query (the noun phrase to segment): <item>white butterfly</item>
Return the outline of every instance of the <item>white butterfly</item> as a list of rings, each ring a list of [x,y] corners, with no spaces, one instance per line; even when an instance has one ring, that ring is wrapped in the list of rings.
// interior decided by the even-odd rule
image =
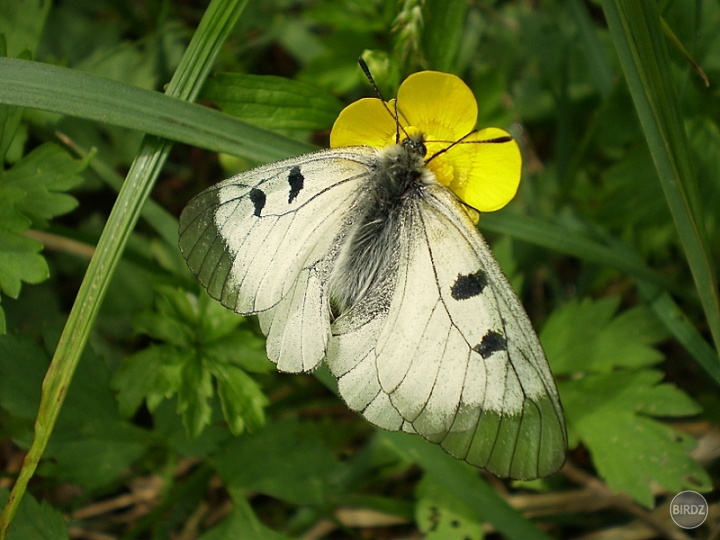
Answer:
[[[339,392],[349,407],[379,427],[415,433],[442,446],[451,455],[504,477],[528,479],[552,474],[564,463],[566,443],[565,424],[556,388],[541,346],[527,316],[463,204],[453,192],[439,183],[428,162],[459,147],[458,141],[433,141],[409,127],[399,92],[397,142],[384,147],[356,146],[320,151],[255,168],[217,184],[194,198],[180,215],[180,247],[190,268],[212,296],[241,315],[257,314],[267,341],[267,355],[282,372],[313,371],[324,360],[338,381]],[[483,140],[474,134],[461,142],[481,147],[514,143],[507,134]],[[491,171],[492,162],[479,165]]]

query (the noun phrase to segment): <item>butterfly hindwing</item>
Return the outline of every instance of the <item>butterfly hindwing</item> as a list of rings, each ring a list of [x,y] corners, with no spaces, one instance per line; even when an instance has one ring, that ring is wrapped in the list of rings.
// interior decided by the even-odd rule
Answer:
[[[262,328],[268,336],[268,355],[282,370],[295,372],[312,369],[323,359],[329,336],[329,310],[324,283],[339,237],[358,198],[356,193],[367,181],[375,151],[370,148],[358,148],[322,151],[259,167],[226,180],[201,193],[189,203],[180,218],[180,247],[191,269],[213,297],[239,314],[259,314]]]
[[[368,420],[384,428],[414,432],[444,447],[448,452],[475,465],[485,467],[501,477],[528,478],[551,474],[561,465],[564,454],[565,428],[555,386],[538,340],[523,309],[481,237],[453,195],[438,186],[426,186],[428,197],[405,208],[400,230],[390,296],[381,293],[368,295],[377,303],[377,298],[389,298],[381,310],[375,307],[376,318],[342,317],[335,322],[327,363],[338,378],[340,392],[351,407],[362,412]],[[353,361],[348,361],[349,352],[357,350]]]

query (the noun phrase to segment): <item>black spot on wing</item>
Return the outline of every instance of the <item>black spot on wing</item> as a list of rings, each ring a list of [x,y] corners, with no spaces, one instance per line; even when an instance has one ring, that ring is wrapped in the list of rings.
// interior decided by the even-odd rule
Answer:
[[[501,351],[507,350],[507,341],[504,335],[499,332],[490,329],[483,337],[480,343],[474,346],[473,350],[481,355],[483,359],[489,358],[493,353]]]
[[[304,177],[300,170],[299,166],[293,166],[288,176],[288,181],[290,188],[288,200],[288,203],[292,203],[296,198],[304,186]]]
[[[483,270],[479,270],[473,273],[465,275],[459,274],[451,289],[451,295],[456,300],[464,300],[480,295],[488,283],[487,275]]]
[[[250,199],[254,206],[254,210],[253,214],[257,217],[260,217],[263,209],[266,203],[266,197],[265,193],[261,190],[256,188],[252,188],[249,194]]]

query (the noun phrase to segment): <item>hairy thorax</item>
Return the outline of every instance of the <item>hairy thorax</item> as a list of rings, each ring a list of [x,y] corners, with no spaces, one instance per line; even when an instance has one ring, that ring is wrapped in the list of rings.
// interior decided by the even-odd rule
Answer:
[[[334,311],[341,314],[361,300],[365,294],[386,278],[386,274],[391,270],[397,257],[401,222],[423,196],[423,186],[435,182],[434,175],[424,166],[425,148],[422,137],[404,139],[402,143],[381,150],[381,158],[366,186],[360,193],[361,216],[348,225],[347,233],[348,239],[338,256],[330,278],[330,293]]]

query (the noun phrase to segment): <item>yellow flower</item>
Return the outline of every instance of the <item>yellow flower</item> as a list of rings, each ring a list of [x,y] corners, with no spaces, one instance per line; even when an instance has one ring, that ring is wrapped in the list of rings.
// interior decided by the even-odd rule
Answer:
[[[333,127],[330,138],[331,147],[366,145],[382,148],[400,142],[409,135],[424,134],[427,151],[425,158],[427,167],[433,172],[438,182],[449,188],[467,205],[481,212],[498,210],[507,204],[516,194],[521,174],[521,156],[517,144],[506,131],[498,128],[487,128],[476,131],[478,107],[472,92],[462,80],[454,75],[431,71],[424,71],[409,76],[399,87],[397,99],[387,103],[389,111],[394,111],[396,101],[400,126],[400,141],[396,141],[397,128],[394,117],[378,98],[365,98],[350,104],[339,115]]]

